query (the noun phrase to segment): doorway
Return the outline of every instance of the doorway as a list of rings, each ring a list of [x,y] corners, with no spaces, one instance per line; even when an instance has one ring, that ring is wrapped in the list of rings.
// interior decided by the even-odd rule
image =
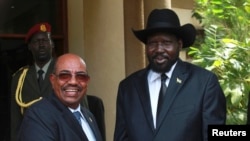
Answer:
[[[55,46],[53,54],[55,57],[64,53],[68,52],[67,25],[67,0],[6,0],[1,0],[0,5],[0,63],[1,67],[0,71],[0,75],[1,80],[0,85],[1,90],[0,101],[0,105],[2,109],[0,112],[0,116],[2,117],[0,131],[0,141],[9,141],[10,119],[10,87],[12,74],[16,72],[21,67],[32,63],[32,57],[24,41],[25,36],[28,31],[30,27],[39,22],[47,22],[51,24],[52,28],[52,38],[55,42]]]

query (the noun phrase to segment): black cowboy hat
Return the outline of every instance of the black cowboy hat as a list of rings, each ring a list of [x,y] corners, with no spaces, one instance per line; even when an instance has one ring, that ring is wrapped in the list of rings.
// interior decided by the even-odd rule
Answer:
[[[169,9],[154,9],[150,14],[147,22],[146,29],[140,30],[132,30],[136,37],[141,41],[146,44],[148,36],[152,35],[153,33],[160,32],[172,33],[176,35],[182,39],[183,43],[183,48],[189,47],[190,46],[194,43],[196,35],[196,31],[195,27],[191,24],[186,24],[182,26],[180,24],[179,18],[175,12]]]

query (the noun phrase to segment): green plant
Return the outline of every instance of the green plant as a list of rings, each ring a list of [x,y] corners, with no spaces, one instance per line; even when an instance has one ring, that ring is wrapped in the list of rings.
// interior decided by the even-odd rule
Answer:
[[[193,17],[199,20],[204,30],[204,34],[202,37],[198,37],[194,45],[188,51],[189,56],[191,56],[193,63],[212,71],[218,76],[221,85],[224,91],[227,101],[227,124],[245,124],[246,120],[248,99],[248,95],[250,91],[250,43],[249,44],[250,38],[250,0],[195,0],[195,6],[193,10]]]

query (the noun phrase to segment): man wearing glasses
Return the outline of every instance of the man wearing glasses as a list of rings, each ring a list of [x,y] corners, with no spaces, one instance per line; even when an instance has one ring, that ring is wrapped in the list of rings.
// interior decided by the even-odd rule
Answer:
[[[53,72],[49,78],[52,85],[53,91],[49,96],[34,104],[30,108],[26,110],[23,121],[20,128],[18,137],[18,141],[40,141],[44,140],[49,141],[49,140],[72,141],[102,141],[102,138],[94,116],[89,110],[81,105],[82,98],[86,95],[88,83],[90,78],[87,72],[86,64],[83,59],[76,55],[72,54],[66,54],[59,57],[55,65]]]
[[[31,64],[23,67],[14,74],[12,79],[11,90],[11,107],[10,114],[11,112],[10,135],[11,141],[16,141],[17,132],[18,132],[25,110],[30,106],[44,97],[46,97],[51,93],[52,89],[51,85],[49,81],[49,75],[53,72],[54,60],[53,55],[54,45],[53,41],[51,37],[51,25],[46,22],[42,23],[39,23],[30,28],[25,38],[25,43],[27,44],[28,48],[31,53],[33,59]],[[97,116],[97,121],[103,137],[105,139],[104,109],[103,104],[101,99],[95,96],[91,96],[85,96],[81,102],[82,105],[92,110],[94,115]]]

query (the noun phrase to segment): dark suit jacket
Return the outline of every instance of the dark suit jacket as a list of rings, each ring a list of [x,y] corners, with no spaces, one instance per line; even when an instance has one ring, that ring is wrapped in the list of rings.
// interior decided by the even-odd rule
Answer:
[[[106,140],[106,135],[105,118],[105,114],[104,107],[102,99],[99,98],[99,97],[91,95],[87,95],[87,97],[88,105],[89,109],[94,116],[95,116],[97,123],[98,126],[104,141]]]
[[[30,66],[25,66],[29,68],[28,69],[23,85],[22,92],[22,100],[27,103],[35,99],[37,99],[40,97],[45,97],[49,95],[52,91],[52,88],[50,83],[49,78],[50,73],[52,73],[54,64],[54,60],[53,59],[49,66],[46,74],[45,75],[44,82],[45,82],[41,90],[40,91],[39,85],[37,79],[37,73],[34,65]],[[23,69],[21,69],[15,73],[12,78],[11,85],[11,110],[10,108],[11,116],[11,141],[16,141],[16,138],[17,132],[23,117],[22,118],[21,109],[19,105],[18,106],[15,99],[15,95],[18,83],[19,78],[23,71]]]
[[[74,116],[72,112],[58,100],[54,93],[53,94],[32,105],[31,107],[26,110],[23,121],[21,125],[19,134],[18,135],[18,141],[88,141],[88,140],[85,134],[77,120]],[[84,116],[89,124],[96,138],[96,141],[103,141],[100,133],[94,116],[85,107],[81,107],[81,111]]]
[[[22,73],[24,68],[28,68],[28,70],[23,84],[22,93],[22,100],[27,103],[31,101],[40,97],[47,97],[52,91],[51,82],[50,84],[49,75],[52,73],[55,61],[56,60],[52,60],[50,64],[46,74],[45,75],[44,84],[41,90],[40,91],[39,85],[37,79],[37,73],[34,65],[30,66],[26,66],[19,70],[13,75],[11,83],[11,110],[10,108],[11,118],[10,128],[11,136],[11,141],[16,141],[17,132],[20,126],[23,116],[21,113],[21,109],[19,105],[17,105],[15,98],[15,94],[18,83],[19,78]],[[87,108],[89,108],[92,113],[96,116],[97,122],[103,137],[105,139],[105,132],[104,113],[104,109],[103,105],[102,100],[97,98],[97,97],[90,96],[90,98],[86,98],[88,96],[85,96],[81,102],[81,104]],[[90,99],[90,101],[86,100]]]
[[[150,102],[148,81],[147,80],[148,69],[144,69],[136,72],[120,82],[118,92],[117,99],[116,122],[115,128],[114,141],[207,141],[207,128],[209,124],[225,124],[226,116],[226,99],[215,75],[209,71],[185,62],[179,61],[172,75],[163,104],[162,111],[161,111],[156,129],[154,129]]]

